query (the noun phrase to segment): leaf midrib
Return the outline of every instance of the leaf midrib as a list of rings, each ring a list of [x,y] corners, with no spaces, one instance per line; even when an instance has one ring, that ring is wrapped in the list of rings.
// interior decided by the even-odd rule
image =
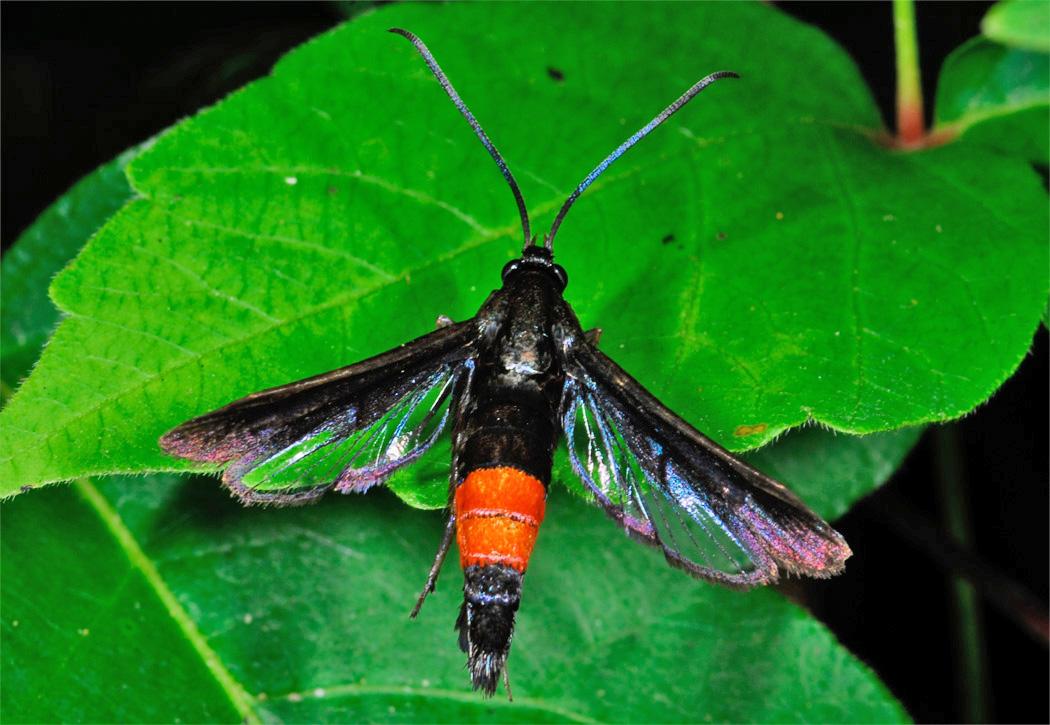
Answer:
[[[225,666],[218,654],[209,646],[205,638],[125,524],[122,518],[89,479],[80,479],[73,484],[85,501],[98,517],[126,556],[132,569],[139,573],[161,602],[169,616],[173,620],[232,705],[245,722],[254,723],[260,722],[255,712],[255,700]]]
[[[327,700],[333,698],[352,698],[371,695],[385,695],[418,698],[429,700],[439,699],[472,705],[486,711],[495,708],[506,708],[522,705],[551,714],[572,722],[583,723],[596,723],[601,722],[573,710],[559,707],[548,701],[534,698],[517,696],[511,701],[505,702],[495,699],[484,701],[475,693],[439,688],[427,687],[384,685],[341,684],[330,686],[318,686],[312,690],[324,691],[323,698]],[[301,692],[290,692],[275,696],[268,696],[268,700],[281,700],[295,703],[307,699],[321,699],[310,690]]]

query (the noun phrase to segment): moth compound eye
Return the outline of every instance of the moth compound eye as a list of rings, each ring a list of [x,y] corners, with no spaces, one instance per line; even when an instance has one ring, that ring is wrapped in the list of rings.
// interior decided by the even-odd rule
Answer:
[[[511,274],[519,268],[521,263],[521,259],[514,259],[507,263],[504,267],[501,273],[501,279],[505,282],[510,274]]]
[[[561,265],[555,264],[553,266],[553,270],[561,285],[563,291],[567,285],[568,279],[567,273]]]

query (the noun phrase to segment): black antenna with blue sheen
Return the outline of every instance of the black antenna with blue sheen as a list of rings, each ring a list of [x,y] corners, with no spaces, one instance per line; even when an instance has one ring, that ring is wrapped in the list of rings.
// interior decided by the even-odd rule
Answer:
[[[470,125],[499,168],[510,187],[518,207],[526,246],[531,244],[530,222],[522,194],[512,174],[504,160],[472,113],[458,94],[423,41],[411,32],[400,28],[390,28],[389,32],[401,35],[412,43],[451,100]]]
[[[560,209],[544,242],[545,248],[552,250],[554,237],[564,218],[575,201],[609,166],[634,145],[671,116],[709,85],[715,81],[725,77],[739,78],[739,74],[729,71],[718,71],[707,76],[695,84],[648,123],[629,138],[600,163],[575,189]]]

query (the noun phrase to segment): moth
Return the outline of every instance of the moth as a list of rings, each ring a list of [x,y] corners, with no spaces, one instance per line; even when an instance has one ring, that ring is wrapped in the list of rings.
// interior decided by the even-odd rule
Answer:
[[[497,165],[516,199],[524,237],[524,252],[502,269],[502,286],[491,293],[474,318],[458,323],[440,317],[438,329],[392,350],[344,368],[254,394],[182,424],[159,439],[164,450],[177,457],[226,466],[222,482],[245,504],[295,505],[310,502],[329,491],[358,494],[385,482],[393,472],[418,460],[450,426],[452,450],[448,523],[413,617],[433,588],[453,538],[457,542],[464,579],[464,597],[456,627],[474,689],[492,695],[505,668],[527,567],[544,514],[555,448],[564,439],[574,472],[605,513],[632,538],[661,549],[668,563],[702,579],[740,588],[775,582],[782,573],[826,578],[841,571],[851,552],[843,538],[784,486],[739,460],[670,410],[598,348],[598,330],[584,331],[563,294],[568,282],[566,271],[553,260],[553,243],[561,223],[577,198],[619,157],[717,79],[737,76],[725,71],[705,76],[603,160],[570,194],[541,243],[532,235],[525,202],[510,169],[422,41],[408,30],[392,28],[413,45]]]

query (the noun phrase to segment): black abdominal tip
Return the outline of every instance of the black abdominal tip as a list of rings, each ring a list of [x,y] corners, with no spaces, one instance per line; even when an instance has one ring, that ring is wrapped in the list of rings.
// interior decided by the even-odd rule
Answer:
[[[483,653],[479,652],[469,657],[468,662],[472,681],[473,689],[482,691],[488,697],[492,697],[495,693],[507,656],[503,653]]]

